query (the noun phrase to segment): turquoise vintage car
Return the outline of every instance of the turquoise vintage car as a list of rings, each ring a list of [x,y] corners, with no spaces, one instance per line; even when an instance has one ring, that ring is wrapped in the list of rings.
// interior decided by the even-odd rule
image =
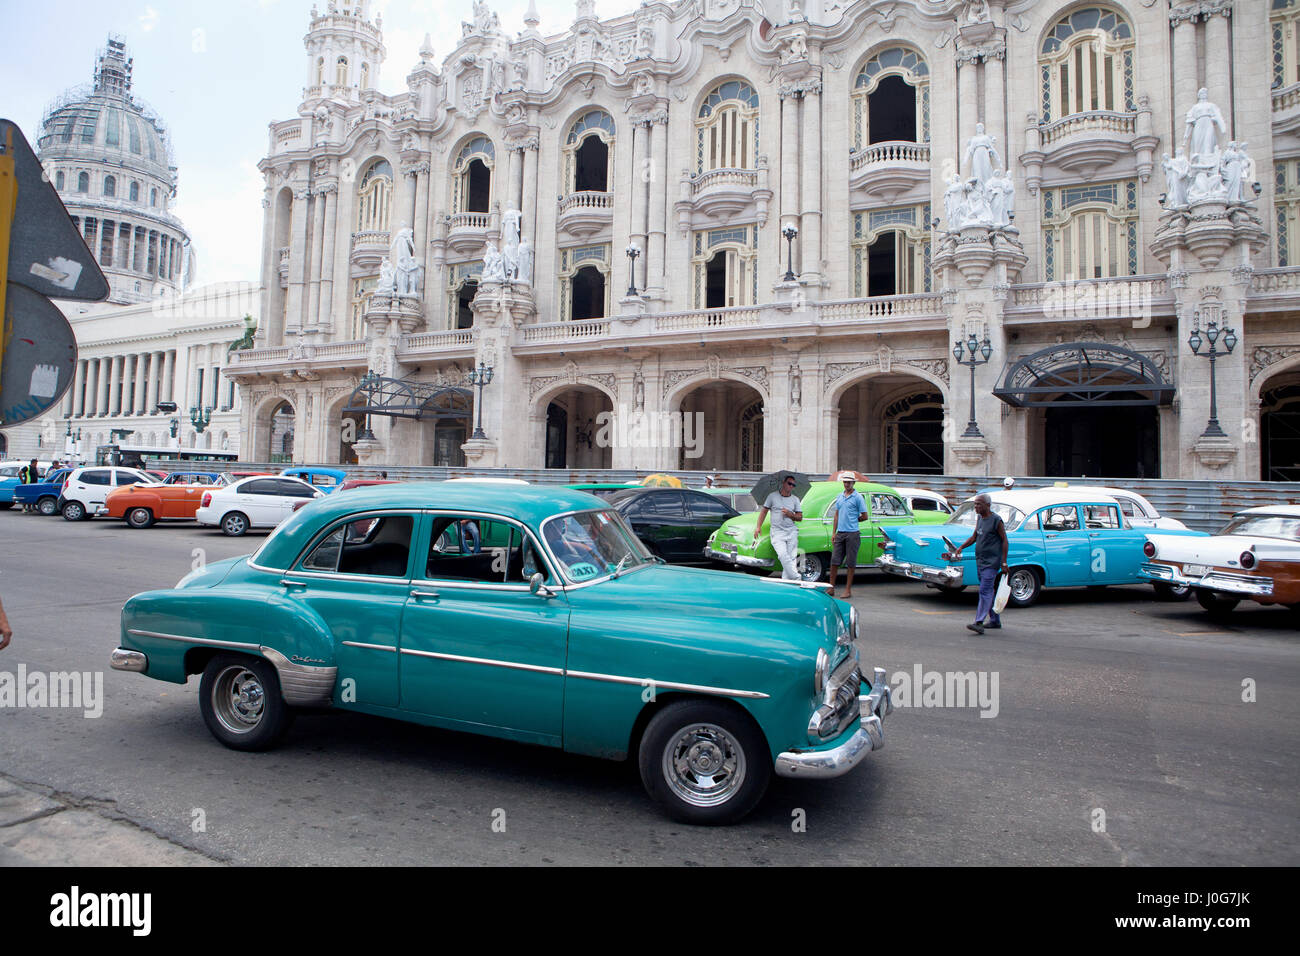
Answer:
[[[617,759],[636,757],[646,790],[678,820],[724,824],[740,818],[759,801],[772,775],[826,779],[846,773],[883,744],[882,720],[893,708],[883,668],[864,678],[855,644],[857,611],[818,590],[706,570],[664,566],[647,551],[618,514],[592,495],[540,485],[493,488],[447,482],[377,486],[316,499],[284,521],[254,555],[214,563],[183,578],[174,589],[137,594],[124,605],[112,667],[180,684],[200,673],[200,712],[216,739],[237,750],[265,750],[283,736],[296,708],[328,706]],[[468,522],[477,525],[479,548],[462,531]]]
[[[830,515],[836,499],[844,491],[842,482],[821,481],[813,483],[801,502],[804,516],[798,527],[799,572],[801,580],[808,582],[822,581],[828,578],[834,531]],[[945,522],[947,515],[935,512],[911,513],[895,489],[881,484],[861,482],[855,488],[868,503],[868,514],[860,524],[861,539],[856,568],[870,568],[885,542],[880,529],[916,524],[931,524]],[[755,512],[729,519],[710,537],[705,546],[705,555],[714,561],[756,572],[780,571],[780,564],[770,538],[770,518],[765,519],[762,533],[755,539]]]
[[[1133,528],[1125,518],[1116,499],[1089,488],[992,490],[992,509],[1003,518],[1008,538],[1009,604],[1022,608],[1036,603],[1044,587],[1099,586],[1145,583],[1141,575],[1147,528]],[[944,525],[891,530],[883,553],[875,563],[888,573],[924,582],[949,594],[978,584],[974,546],[965,549],[956,562],[944,557],[969,539],[976,523],[973,498],[963,503]],[[1157,595],[1166,599],[1185,599],[1189,591],[1156,582]],[[1204,532],[1170,529],[1169,535],[1205,536]]]

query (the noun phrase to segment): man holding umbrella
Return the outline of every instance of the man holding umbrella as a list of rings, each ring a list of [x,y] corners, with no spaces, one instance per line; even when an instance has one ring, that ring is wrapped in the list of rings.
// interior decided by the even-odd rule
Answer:
[[[866,501],[855,489],[857,475],[851,471],[842,471],[835,477],[843,482],[843,492],[836,498],[831,511],[831,518],[834,526],[831,564],[829,576],[830,592],[834,594],[839,566],[843,564],[846,571],[846,584],[842,599],[851,598],[851,589],[861,543],[860,523],[868,513]]]
[[[758,515],[754,538],[756,543],[761,534],[764,518],[771,512],[770,538],[782,567],[782,579],[787,580],[799,580],[800,576],[797,568],[797,552],[798,534],[796,523],[804,520],[799,493],[806,493],[810,483],[806,477],[788,471],[762,477],[750,492],[755,500],[763,502]]]

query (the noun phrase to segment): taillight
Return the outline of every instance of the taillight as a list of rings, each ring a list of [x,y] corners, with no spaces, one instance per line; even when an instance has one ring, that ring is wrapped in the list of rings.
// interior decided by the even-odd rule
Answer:
[[[1244,569],[1250,569],[1254,567],[1256,563],[1256,557],[1253,551],[1248,550],[1241,553],[1239,557],[1240,566]]]
[[[201,507],[206,508],[210,507],[212,499],[212,494],[209,492],[205,492],[202,497],[201,502]]]
[[[69,479],[65,478],[61,488],[61,493],[66,492],[69,483]]]
[[[1153,542],[1149,540],[1143,544],[1143,552],[1147,558],[1153,558],[1156,554],[1156,548]]]

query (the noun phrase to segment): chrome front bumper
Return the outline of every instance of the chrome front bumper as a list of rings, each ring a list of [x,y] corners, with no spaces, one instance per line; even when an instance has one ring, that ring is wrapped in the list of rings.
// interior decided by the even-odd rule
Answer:
[[[941,568],[932,567],[919,564],[899,561],[894,555],[887,553],[878,557],[875,562],[877,567],[888,573],[916,580],[920,580],[943,587],[956,587],[961,585],[964,574],[963,568],[959,565],[951,565]]]
[[[859,728],[842,744],[829,750],[781,752],[774,762],[777,776],[822,779],[838,777],[852,770],[870,753],[884,748],[883,719],[893,712],[892,695],[882,668],[875,668],[875,682],[869,694],[858,696],[861,713]]]
[[[740,555],[734,552],[718,550],[706,545],[703,550],[706,558],[717,561],[749,567],[761,568],[771,570],[776,564],[775,559],[763,559],[746,555]]]
[[[143,673],[147,670],[148,660],[144,653],[134,650],[118,647],[111,653],[110,664],[112,669],[139,673]]]
[[[1181,569],[1162,563],[1146,563],[1141,566],[1140,575],[1149,580],[1180,586],[1188,586],[1230,594],[1237,594],[1249,597],[1272,597],[1274,584],[1273,578],[1227,572],[1212,568],[1204,576],[1186,576]]]

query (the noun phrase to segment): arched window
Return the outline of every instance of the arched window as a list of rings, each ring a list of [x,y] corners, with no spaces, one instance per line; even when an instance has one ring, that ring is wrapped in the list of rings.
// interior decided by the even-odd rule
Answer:
[[[360,69],[360,89],[365,90],[369,88],[369,69],[368,64],[363,62]]]
[[[156,188],[152,188],[150,192],[150,205],[156,207],[158,204],[158,191]]]
[[[106,197],[115,197],[116,193],[116,181],[114,176],[106,176],[104,180],[103,191],[103,195]]]
[[[1272,86],[1274,90],[1300,83],[1300,0],[1271,0],[1272,13],[1270,19],[1272,42]]]
[[[579,117],[571,127],[565,142],[565,190],[570,193],[584,191],[609,192],[609,185],[613,163],[614,122],[611,116],[603,110],[592,110]]]
[[[610,244],[560,249],[560,314],[564,319],[577,321],[610,315]]]
[[[129,198],[131,202],[139,202],[139,183],[135,181],[131,181],[129,189]]]
[[[757,300],[757,254],[758,230],[756,226],[741,226],[695,233],[693,249],[694,285],[694,308],[701,309],[753,305]]]
[[[492,187],[492,172],[495,157],[494,146],[490,140],[482,136],[476,136],[466,143],[459,152],[453,165],[453,191],[452,204],[453,214],[469,212],[486,213],[490,210]]]
[[[390,210],[394,176],[392,166],[385,160],[380,159],[372,163],[363,174],[359,191],[357,227],[357,232],[387,232],[389,227]]]
[[[697,173],[720,168],[754,169],[757,165],[759,104],[757,93],[744,81],[732,80],[718,85],[706,96],[697,116]]]
[[[929,67],[918,52],[899,47],[893,47],[879,52],[867,61],[857,75],[852,96],[853,120],[853,149],[860,149],[875,143],[888,141],[929,142]]]
[[[740,458],[740,470],[751,471],[763,470],[763,446],[764,408],[762,400],[752,403],[742,410],[739,420]]]
[[[876,210],[854,214],[853,238],[851,244],[854,268],[854,296],[859,297],[912,294],[931,291],[929,204]]]
[[[335,85],[340,86],[348,86],[348,62],[346,57],[339,56],[336,63]]]
[[[1100,111],[1135,112],[1134,81],[1135,40],[1131,25],[1118,13],[1104,8],[1091,7],[1075,11],[1059,20],[1044,40],[1039,59],[1041,79],[1041,105],[1044,123],[1073,114]]]
[[[1044,274],[1046,281],[1063,281],[1137,275],[1139,270],[1137,182],[1125,181],[1053,188],[1042,190],[1043,206]]]
[[[56,190],[62,191],[65,187],[65,175],[63,171],[57,171],[55,179]]]
[[[88,193],[90,181],[89,174],[86,172],[82,172],[78,174],[78,182],[77,191],[80,193]]]
[[[138,154],[142,154],[141,140],[139,120],[133,117],[128,117],[127,121],[129,148],[132,153]]]

